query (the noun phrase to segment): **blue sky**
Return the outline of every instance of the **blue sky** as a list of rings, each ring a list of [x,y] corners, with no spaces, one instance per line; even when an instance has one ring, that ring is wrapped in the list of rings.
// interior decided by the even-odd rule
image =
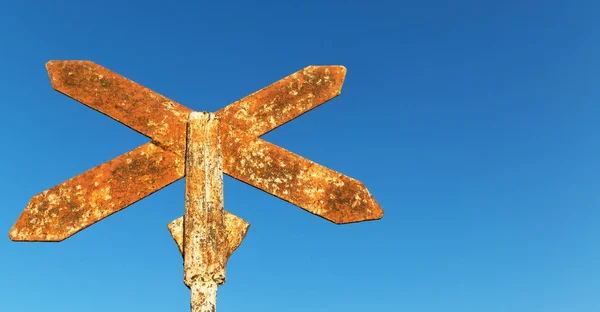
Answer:
[[[195,110],[214,111],[308,65],[345,65],[348,71],[342,95],[262,138],[364,182],[386,212],[381,221],[338,226],[226,176],[225,181],[225,208],[252,223],[246,239],[228,263],[228,282],[219,289],[217,311],[409,311],[413,312],[600,311],[599,179],[600,165],[600,60],[598,1],[274,1],[268,2],[36,1],[3,1],[0,6],[1,169],[0,231],[7,233],[33,195],[148,141],[144,136],[52,90],[43,64],[52,59],[84,59],[96,62]],[[183,213],[184,179],[58,244],[54,243],[12,243],[7,236],[0,240],[0,311],[189,311],[189,292],[183,283],[182,259],[165,226]]]

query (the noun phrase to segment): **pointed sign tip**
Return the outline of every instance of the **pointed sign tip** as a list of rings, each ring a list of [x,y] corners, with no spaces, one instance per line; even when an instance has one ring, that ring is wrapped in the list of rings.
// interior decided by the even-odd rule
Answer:
[[[371,194],[369,194],[371,198],[372,204],[374,209],[372,211],[372,220],[377,220],[382,219],[382,218],[384,215],[384,211],[377,201],[375,199]]]
[[[336,67],[340,68],[339,69],[341,78],[340,79],[340,85],[338,91],[338,95],[340,95],[344,84],[347,71],[346,67],[341,65],[340,65]]]
[[[33,228],[23,225],[30,216],[28,209],[30,205],[26,208],[10,230],[8,234],[9,239],[14,242],[61,242],[75,233],[66,234],[60,233],[57,234],[47,233],[37,231]]]
[[[345,224],[369,221],[374,221],[382,219],[384,211],[362,182],[349,178],[350,180],[346,187],[349,189],[348,194],[355,194],[356,197],[352,200],[346,197],[347,200],[345,204],[337,207],[337,212],[336,210],[324,217],[336,224]],[[335,207],[335,202],[330,202],[330,207]],[[359,198],[364,198],[364,200],[359,200]]]
[[[28,231],[23,231],[23,226],[22,224],[28,213],[27,212],[29,207],[29,203],[14,224],[11,228],[8,234],[10,240],[17,242],[24,241],[31,241],[30,236],[31,233],[24,233]]]
[[[304,68],[303,71],[309,72],[313,74],[317,74],[324,77],[326,81],[332,82],[329,86],[333,94],[332,98],[337,96],[341,94],[342,87],[344,83],[347,70],[345,66],[339,65],[311,65]],[[321,81],[320,79],[316,85],[320,85]]]
[[[64,241],[67,237],[60,237],[52,235],[38,235],[26,232],[19,229],[15,225],[10,231],[8,235],[9,239],[14,242],[59,242]]]
[[[58,91],[58,88],[56,84],[57,82],[57,75],[60,70],[60,68],[65,66],[66,61],[56,60],[52,60],[47,62],[45,66],[50,80],[51,86],[54,89]]]
[[[382,219],[384,212],[378,205],[375,208],[367,212],[364,212],[359,215],[349,216],[343,218],[337,219],[328,219],[332,222],[339,225],[343,224],[347,224],[363,222],[368,221],[376,221]]]
[[[347,73],[347,68],[345,66],[341,65],[336,65],[331,67],[335,67],[340,74],[340,75],[343,81]]]
[[[368,209],[367,207],[367,212],[366,216],[365,221],[374,221],[382,219],[384,215],[384,211],[383,210],[379,204],[371,194],[369,192],[370,204]]]
[[[17,230],[16,229],[14,225],[10,230],[8,234],[8,236],[11,241],[19,241],[18,236]]]
[[[52,61],[48,61],[45,65],[47,72],[48,75],[50,80],[51,86],[54,89],[56,89],[54,83],[53,73],[55,69],[57,61],[58,62],[60,61],[50,60]]]
[[[382,207],[377,207],[377,209],[373,212],[371,216],[368,220],[373,220],[373,221],[382,219],[384,215],[384,213],[383,209],[380,208]]]
[[[379,207],[377,207],[378,208],[366,214],[364,214],[360,217],[356,218],[330,220],[328,219],[330,221],[337,225],[349,224],[366,222],[373,221],[381,220],[384,214],[383,210]]]
[[[98,65],[93,62],[88,60],[49,60],[45,65],[46,69],[51,81],[52,87],[58,91],[58,87],[55,83],[60,82],[60,77],[56,77],[61,75],[61,70],[70,65],[72,68],[84,66],[90,67],[96,65]],[[68,72],[68,75],[71,75],[71,72]]]

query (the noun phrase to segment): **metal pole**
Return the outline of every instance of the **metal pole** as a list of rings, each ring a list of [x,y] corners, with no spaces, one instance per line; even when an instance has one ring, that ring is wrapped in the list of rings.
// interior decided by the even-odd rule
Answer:
[[[217,286],[225,282],[225,236],[223,198],[223,187],[222,158],[219,121],[213,113],[193,112],[189,116],[187,130],[186,171],[186,188],[183,247],[184,251],[184,282],[191,290],[191,312],[215,312]]]
[[[190,306],[192,312],[216,312],[216,299],[217,289],[218,285],[214,281],[207,282],[203,282],[197,279],[192,285],[190,289],[191,298],[191,302]]]

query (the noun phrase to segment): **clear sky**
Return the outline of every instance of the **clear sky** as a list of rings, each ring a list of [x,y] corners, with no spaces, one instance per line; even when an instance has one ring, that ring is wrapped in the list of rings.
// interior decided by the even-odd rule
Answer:
[[[184,179],[60,243],[11,243],[6,234],[33,195],[146,142],[147,138],[53,90],[43,64],[52,59],[81,59],[93,61],[193,109],[214,111],[308,65],[345,65],[348,70],[342,95],[262,138],[363,182],[386,211],[381,221],[338,226],[226,176],[225,181],[225,208],[252,223],[248,236],[228,264],[227,283],[219,289],[217,311],[317,311],[504,312],[508,311],[581,312],[600,311],[600,212],[600,100],[600,1],[274,1],[255,4],[250,1],[20,1],[0,2],[0,119],[1,163],[0,238],[0,311],[103,311],[189,311],[189,291],[184,285],[182,259],[165,226],[183,213]]]

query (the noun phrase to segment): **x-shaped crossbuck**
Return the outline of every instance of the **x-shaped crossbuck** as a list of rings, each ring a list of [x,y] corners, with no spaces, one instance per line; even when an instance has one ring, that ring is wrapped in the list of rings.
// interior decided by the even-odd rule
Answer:
[[[9,233],[11,239],[17,241],[61,241],[187,175],[185,216],[170,223],[168,227],[184,257],[186,284],[195,292],[212,292],[204,288],[214,288],[225,281],[224,268],[227,260],[243,239],[249,226],[246,221],[223,210],[222,191],[222,172],[337,224],[379,219],[383,216],[383,211],[362,183],[263,140],[259,137],[322,104],[340,94],[346,71],[343,66],[309,66],[213,113],[198,113],[90,61],[49,61],[46,66],[54,89],[122,123],[148,137],[151,141],[66,181],[33,197]],[[205,297],[197,306],[207,307],[215,297]],[[204,284],[193,284],[196,279]]]

